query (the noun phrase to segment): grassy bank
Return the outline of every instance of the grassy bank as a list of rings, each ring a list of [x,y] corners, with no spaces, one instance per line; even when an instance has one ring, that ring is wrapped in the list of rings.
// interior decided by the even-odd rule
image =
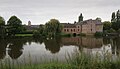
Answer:
[[[34,35],[32,34],[17,34],[14,36],[21,37],[32,37]]]
[[[120,57],[118,57],[118,58],[114,60],[111,56],[110,54],[106,55],[103,55],[106,57],[102,58],[101,57],[97,55],[93,57],[94,56],[78,53],[77,54],[73,54],[73,56],[69,56],[68,54],[69,58],[65,60],[67,60],[67,63],[63,63],[56,61],[52,61],[47,63],[33,64],[31,62],[28,64],[23,64],[25,65],[21,64],[18,64],[20,63],[15,64],[12,62],[11,64],[10,62],[4,63],[0,63],[0,69],[120,69]]]

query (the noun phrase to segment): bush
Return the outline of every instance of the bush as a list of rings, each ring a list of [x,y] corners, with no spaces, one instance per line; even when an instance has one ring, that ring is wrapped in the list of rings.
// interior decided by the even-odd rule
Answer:
[[[38,31],[34,31],[33,33],[33,37],[40,37],[40,33]]]
[[[70,34],[62,34],[62,36],[69,37],[72,35]]]
[[[106,32],[110,33],[115,33],[116,31],[115,30],[111,28],[111,29]]]
[[[93,35],[95,36],[99,36],[99,37],[103,36],[103,32],[97,32]]]

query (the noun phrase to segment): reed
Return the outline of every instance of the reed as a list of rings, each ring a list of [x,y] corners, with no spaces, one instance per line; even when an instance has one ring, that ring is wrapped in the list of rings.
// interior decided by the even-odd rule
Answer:
[[[27,64],[24,62],[28,60],[24,59],[25,60],[20,62],[22,63],[18,62],[15,62],[10,60],[0,61],[0,69],[120,69],[120,57],[119,55],[117,59],[113,59],[111,55],[110,54],[106,54],[105,53],[104,58],[101,58],[98,54],[95,56],[88,54],[78,52],[76,53],[75,53],[71,56],[70,54],[66,55],[69,57],[67,58],[66,59],[67,62],[65,63],[60,62],[57,60],[53,60],[52,58],[49,62],[45,61],[46,62],[42,63],[33,64],[30,57],[29,62],[28,64]]]

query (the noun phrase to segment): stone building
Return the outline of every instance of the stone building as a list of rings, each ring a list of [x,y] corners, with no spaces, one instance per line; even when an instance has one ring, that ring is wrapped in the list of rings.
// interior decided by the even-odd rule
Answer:
[[[63,27],[62,33],[63,31],[63,33],[72,34],[78,34],[82,33],[89,34],[93,34],[97,32],[103,32],[103,26],[101,21],[99,20],[94,20],[90,19],[88,20],[87,20],[79,22],[73,24],[67,23],[62,23]]]

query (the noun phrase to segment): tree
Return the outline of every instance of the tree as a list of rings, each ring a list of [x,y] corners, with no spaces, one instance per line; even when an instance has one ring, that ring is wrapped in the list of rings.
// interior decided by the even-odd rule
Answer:
[[[78,19],[79,19],[78,22],[84,21],[83,20],[83,18],[82,13],[81,13]]]
[[[6,32],[5,31],[5,22],[4,18],[0,16],[0,37],[4,38]]]
[[[110,30],[112,25],[112,23],[108,21],[104,21],[103,24],[103,30],[105,31],[106,30]]]
[[[102,19],[98,17],[97,16],[96,20],[101,21],[102,21]]]
[[[7,21],[8,29],[8,34],[11,35],[15,35],[17,33],[21,32],[23,28],[22,25],[22,21],[18,18],[15,16],[11,16],[9,20]]]
[[[50,36],[51,37],[61,33],[62,29],[62,26],[59,21],[55,19],[52,19],[45,24],[45,29],[49,37]]]
[[[118,10],[115,16],[115,12],[112,13],[111,24],[112,22],[112,28],[117,31],[118,30],[120,29],[120,11]]]
[[[115,16],[116,18],[115,13],[114,11],[112,14],[111,21],[111,22],[115,22]]]

